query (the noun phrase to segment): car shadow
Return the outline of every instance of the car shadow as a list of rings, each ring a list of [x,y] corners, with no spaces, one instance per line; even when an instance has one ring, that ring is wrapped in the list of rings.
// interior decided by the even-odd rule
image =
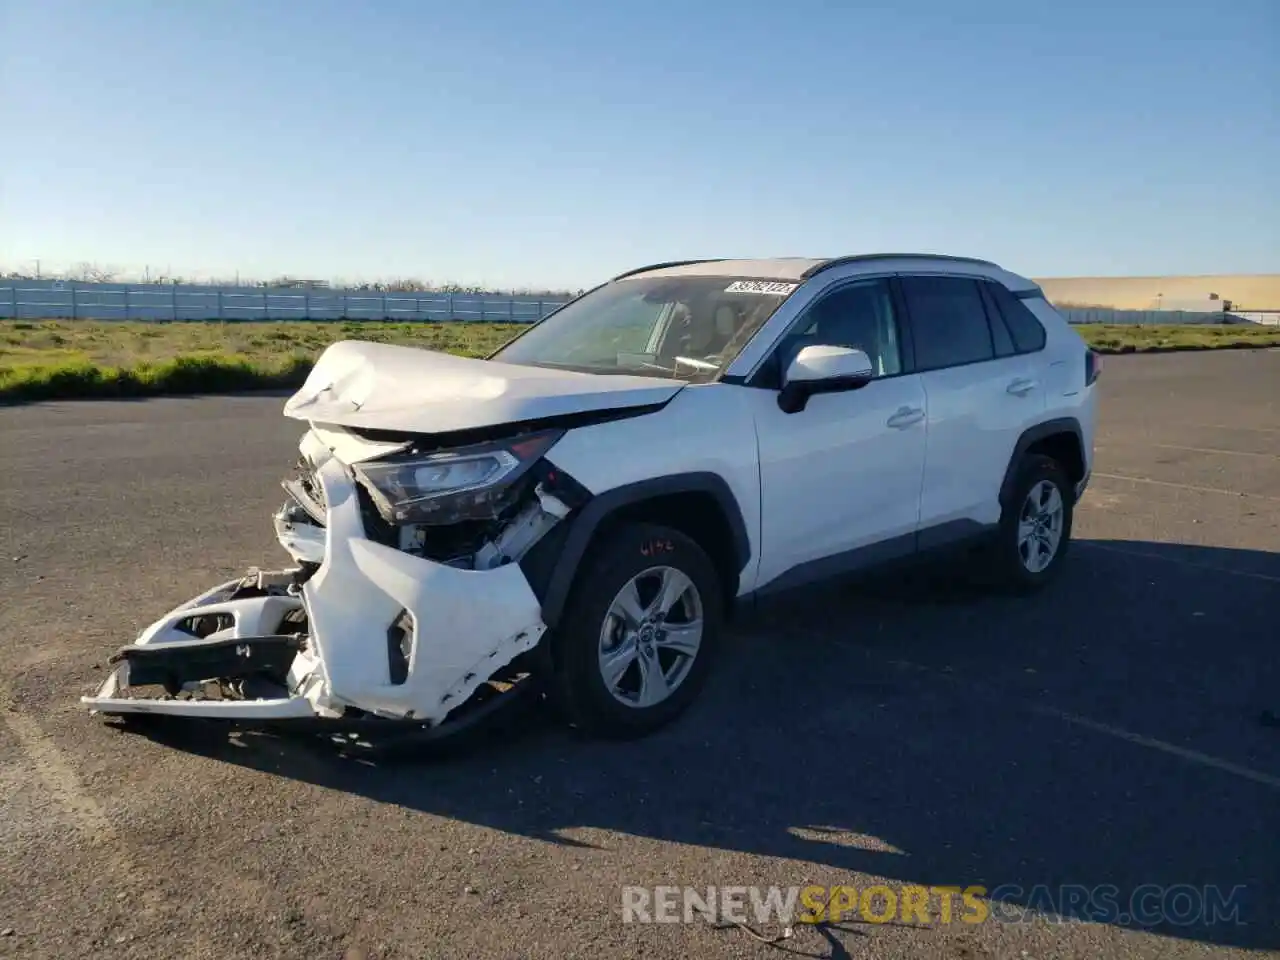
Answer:
[[[1257,722],[1259,710],[1280,707],[1274,614],[1280,599],[1280,554],[1143,542],[1079,540],[1061,579],[1035,597],[998,597],[949,572],[924,568],[828,588],[735,627],[715,680],[683,720],[645,740],[611,744],[577,738],[547,709],[537,708],[458,754],[396,762],[341,757],[326,742],[221,734],[205,726],[152,726],[146,735],[183,750],[355,795],[555,844],[582,844],[564,833],[583,827],[724,851],[794,860],[904,884],[983,886],[1002,919],[1024,907],[1207,943],[1261,949],[1280,949],[1280,924],[1266,906],[1280,902],[1280,867],[1274,843],[1280,818],[1280,733]],[[1207,918],[1202,908],[1216,902],[1223,915]],[[506,790],[492,790],[496,768]]]

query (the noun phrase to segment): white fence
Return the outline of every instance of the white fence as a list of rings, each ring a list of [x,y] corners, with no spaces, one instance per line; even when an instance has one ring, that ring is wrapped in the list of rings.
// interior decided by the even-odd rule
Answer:
[[[133,285],[16,281],[0,288],[0,318],[23,319],[79,319],[147,321],[202,320],[239,321],[284,320],[344,320],[535,322],[563,303],[563,299],[421,292],[387,292],[277,288],[223,288],[177,285]]]
[[[212,287],[189,285],[139,285],[44,281],[16,281],[0,286],[0,319],[72,319],[166,321],[220,320],[225,322],[275,320],[345,320],[535,322],[564,302],[557,298],[516,297],[493,294],[451,294],[424,292],[387,293],[349,290],[309,290],[289,288]],[[1211,312],[1059,308],[1070,322],[1080,324],[1208,324],[1232,322],[1280,325],[1280,312],[1267,311],[1229,314]]]
[[[1273,326],[1280,326],[1280,309],[1271,311],[1232,311],[1229,315],[1233,320],[1246,323]]]
[[[1276,324],[1280,314],[1269,314],[1265,312],[1256,312],[1248,314],[1234,312],[1228,313],[1217,311],[1150,310],[1127,310],[1107,308],[1075,308],[1057,307],[1059,311],[1073,324],[1120,324],[1127,325],[1146,324],[1218,324],[1229,323],[1238,324],[1265,323]]]

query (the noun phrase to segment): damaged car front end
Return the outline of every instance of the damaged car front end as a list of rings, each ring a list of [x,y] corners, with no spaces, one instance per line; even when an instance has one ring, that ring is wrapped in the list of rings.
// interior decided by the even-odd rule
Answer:
[[[459,429],[451,414],[429,416],[433,401],[449,412],[458,408],[457,383],[449,380],[460,364],[486,364],[403,348],[347,343],[332,346],[284,412],[308,422],[294,474],[282,482],[288,499],[272,518],[278,540],[294,561],[282,571],[251,571],[168,612],[112,657],[112,673],[94,695],[81,698],[92,713],[109,716],[139,714],[219,718],[245,725],[324,721],[322,729],[397,720],[417,730],[437,730],[507,689],[546,631],[540,601],[519,561],[592,496],[547,456],[565,433],[566,402],[555,409],[469,402],[471,426]],[[415,368],[416,384],[395,397],[404,352],[436,358],[435,388],[421,388],[432,371]],[[656,398],[624,396],[594,403],[610,416]],[[519,389],[487,369],[489,394],[508,399]],[[415,415],[375,414],[368,407],[403,402]],[[373,398],[367,386],[375,363],[381,393]],[[538,400],[556,397],[543,383]]]

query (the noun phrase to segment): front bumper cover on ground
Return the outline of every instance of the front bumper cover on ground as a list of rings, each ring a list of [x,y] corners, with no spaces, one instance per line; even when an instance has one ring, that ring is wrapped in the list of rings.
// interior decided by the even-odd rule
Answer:
[[[347,469],[309,434],[302,446],[323,491],[327,522],[302,540],[277,518],[277,531],[283,545],[303,563],[299,568],[229,581],[172,610],[141,633],[132,646],[152,648],[149,655],[122,651],[111,674],[94,695],[81,698],[92,713],[109,715],[142,713],[257,721],[317,718],[336,720],[357,716],[439,725],[500,670],[538,643],[546,629],[538,600],[517,563],[480,571],[460,569],[417,557],[366,538],[355,483]],[[167,687],[166,698],[132,696],[141,679]],[[265,682],[228,688],[225,681],[250,677]],[[208,696],[210,684],[217,684],[219,696]],[[212,676],[198,676],[208,664]]]

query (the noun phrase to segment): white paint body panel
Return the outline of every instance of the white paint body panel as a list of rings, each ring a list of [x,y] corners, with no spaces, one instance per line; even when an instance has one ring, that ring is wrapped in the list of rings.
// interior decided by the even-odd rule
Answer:
[[[404,449],[410,445],[408,441],[396,441],[370,440],[338,425],[312,422],[311,431],[319,442],[331,453],[345,463],[354,464],[394,453]]]
[[[569,431],[551,450],[549,458],[595,494],[652,478],[692,472],[712,472],[724,479],[739,505],[747,530],[752,558],[749,568],[741,573],[740,588],[743,592],[753,588],[760,551],[760,490],[758,458],[751,392],[736,386],[716,383],[686,387],[660,411]]]
[[[1044,391],[1036,353],[926,372],[920,375],[928,401],[928,444],[920,508],[920,523],[925,527],[966,518],[989,525],[999,520],[1001,510],[998,495],[1013,450],[1023,430],[1044,419]],[[1008,387],[1018,380],[1034,382],[1024,394],[1010,394]]]
[[[324,424],[419,433],[441,433],[588,411],[624,408],[664,402],[680,391],[685,384],[668,379],[616,375],[600,375],[516,365],[462,357],[410,347],[358,341],[341,341],[325,349],[302,387],[284,405],[286,416]]]
[[[916,531],[919,521],[919,492],[926,456],[926,398],[919,376],[911,375],[875,380],[859,390],[810,396],[805,409],[788,415],[779,409],[774,390],[740,388],[748,397],[758,433],[762,513],[761,531],[762,553],[757,584],[762,586],[796,565]],[[905,410],[919,411],[914,417],[901,416],[902,426],[893,427],[887,422]]]
[[[1048,301],[1038,298],[1027,301],[1027,305],[1046,329],[1047,341],[1045,353],[1048,364],[1045,395],[1045,420],[1073,416],[1081,425],[1086,477],[1092,471],[1097,421],[1098,387],[1085,385],[1085,341]]]

